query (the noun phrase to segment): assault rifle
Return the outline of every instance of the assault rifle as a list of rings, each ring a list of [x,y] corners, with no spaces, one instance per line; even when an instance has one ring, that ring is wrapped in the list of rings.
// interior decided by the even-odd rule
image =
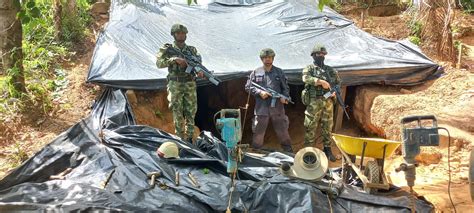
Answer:
[[[333,80],[325,70],[322,71],[326,74],[326,76],[330,82],[328,82],[330,85],[330,91],[324,94],[323,97],[326,99],[332,96],[333,93],[335,93],[337,98],[337,101],[344,111],[345,114],[348,119],[350,119],[350,118],[346,109],[347,108],[342,98],[340,90],[340,86],[336,84]]]
[[[289,97],[277,92],[274,90],[270,88],[264,87],[252,81],[252,85],[258,89],[262,90],[266,92],[270,93],[270,94],[272,98],[271,103],[271,107],[275,107],[276,101],[276,99],[283,98],[289,102],[290,103],[295,104],[293,103],[295,102],[291,101],[291,97]]]
[[[199,58],[195,56],[191,55],[184,54],[184,53],[178,50],[170,45],[167,45],[167,49],[166,51],[171,54],[175,54],[178,55],[184,59],[185,59],[188,65],[185,71],[186,73],[195,75],[200,72],[203,72],[204,76],[212,83],[217,86],[221,81],[220,79],[214,76],[212,71],[210,71],[203,65],[201,63]]]

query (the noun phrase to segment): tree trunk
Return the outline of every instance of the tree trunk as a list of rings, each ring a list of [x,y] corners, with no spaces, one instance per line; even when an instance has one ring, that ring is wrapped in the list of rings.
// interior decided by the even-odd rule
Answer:
[[[53,0],[53,19],[55,31],[54,35],[55,39],[55,40],[59,41],[62,35],[62,7],[61,0]]]
[[[0,0],[0,49],[2,53],[2,58],[4,69],[7,71],[7,75],[11,77],[9,83],[14,86],[16,92],[26,93],[23,65],[22,38],[22,26],[20,21],[16,19],[16,15],[20,9],[14,5],[12,0]]]
[[[67,0],[67,11],[69,16],[71,17],[75,17],[77,14],[77,7],[76,0]]]

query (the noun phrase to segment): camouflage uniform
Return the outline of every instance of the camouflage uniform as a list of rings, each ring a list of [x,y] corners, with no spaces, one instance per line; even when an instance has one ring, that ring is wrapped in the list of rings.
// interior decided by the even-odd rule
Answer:
[[[194,129],[194,118],[197,111],[197,100],[195,76],[192,75],[185,72],[186,68],[182,68],[174,61],[178,55],[173,55],[166,51],[169,45],[185,54],[196,56],[200,62],[201,57],[196,48],[192,46],[185,45],[181,48],[177,46],[176,42],[173,45],[165,44],[159,51],[156,64],[160,68],[168,67],[168,72],[167,81],[168,79],[167,90],[168,94],[167,98],[169,102],[169,107],[173,113],[173,119],[175,126],[175,131],[176,135],[187,141],[192,140]]]
[[[293,152],[291,145],[291,139],[288,132],[289,124],[289,120],[285,113],[284,104],[281,103],[280,100],[276,100],[275,107],[271,107],[271,96],[263,100],[259,95],[261,90],[252,85],[252,81],[264,87],[271,88],[277,92],[289,97],[289,87],[287,83],[287,79],[282,69],[281,69],[273,65],[270,71],[265,71],[263,66],[258,68],[251,73],[245,86],[246,91],[255,96],[255,108],[254,112],[255,116],[252,121],[252,129],[253,133],[252,142],[252,147],[258,149],[263,148],[264,136],[269,122],[271,119],[274,130],[277,135],[278,139],[283,150],[289,152]],[[263,50],[269,50],[268,48]]]
[[[313,146],[316,137],[316,133],[315,131],[320,121],[321,123],[321,132],[323,139],[324,146],[330,146],[331,142],[329,137],[333,126],[333,120],[334,98],[325,99],[323,95],[330,90],[326,90],[321,85],[315,86],[315,79],[321,79],[333,84],[333,83],[340,84],[340,78],[339,78],[336,70],[329,66],[325,65],[321,68],[313,64],[306,67],[303,71],[303,81],[305,84],[305,88],[302,98],[306,106],[304,123],[305,129],[305,146]],[[328,79],[326,74],[324,72],[328,73],[331,79]]]

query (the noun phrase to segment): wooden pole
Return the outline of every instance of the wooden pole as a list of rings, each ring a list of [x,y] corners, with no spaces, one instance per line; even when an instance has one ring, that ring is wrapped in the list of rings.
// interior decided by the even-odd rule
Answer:
[[[337,103],[336,104],[335,112],[336,111],[334,120],[335,120],[333,131],[337,133],[342,127],[342,123],[344,116],[343,108]],[[344,102],[345,103],[347,86],[342,85],[341,88],[341,95]]]
[[[459,45],[458,54],[458,60],[456,66],[457,69],[460,69],[461,65],[462,51],[462,45],[464,44],[460,43]]]

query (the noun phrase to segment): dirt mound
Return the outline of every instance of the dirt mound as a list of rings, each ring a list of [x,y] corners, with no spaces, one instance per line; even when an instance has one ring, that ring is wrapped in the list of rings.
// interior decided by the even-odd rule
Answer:
[[[474,133],[474,116],[472,113],[474,110],[474,75],[466,70],[448,69],[447,74],[435,81],[421,86],[401,88],[397,87],[373,86],[362,86],[357,89],[356,100],[354,106],[354,115],[356,119],[364,129],[374,134],[394,140],[400,140],[400,122],[401,118],[411,115],[421,115],[432,114],[436,116],[439,124],[455,128],[454,132],[461,139],[467,140],[473,142],[473,138],[466,138],[466,134],[471,137]]]

